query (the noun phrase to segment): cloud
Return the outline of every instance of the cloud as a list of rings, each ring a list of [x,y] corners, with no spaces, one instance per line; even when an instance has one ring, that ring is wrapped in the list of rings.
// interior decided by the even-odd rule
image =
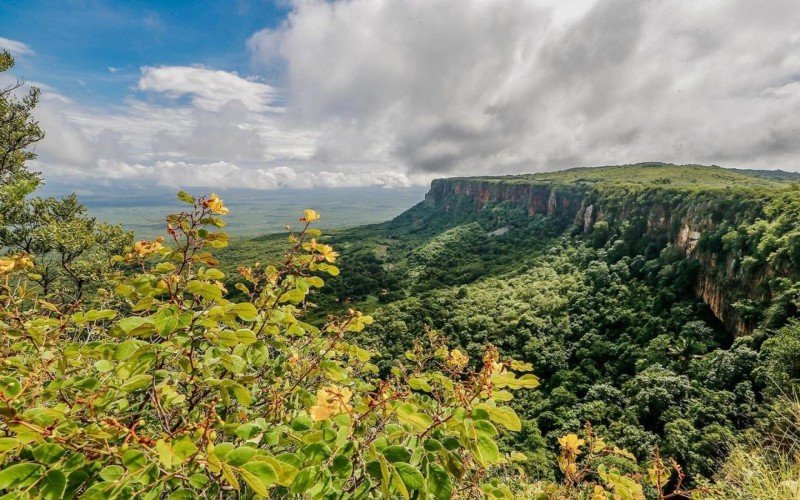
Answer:
[[[254,109],[248,109],[246,100],[220,97],[213,105],[192,99],[187,103],[164,105],[141,99],[128,100],[125,107],[113,112],[83,106],[53,91],[45,93],[35,114],[48,134],[37,150],[39,157],[33,165],[44,172],[46,178],[65,188],[91,191],[92,186],[115,184],[138,188],[158,186],[172,188],[246,188],[261,189],[371,186],[397,188],[420,184],[402,172],[365,165],[341,165],[331,168],[313,159],[316,133],[284,122],[284,115],[268,101]],[[154,87],[147,84],[148,91],[172,92],[180,86],[159,85]],[[197,94],[191,83],[181,88],[187,93]],[[143,70],[141,81],[153,76],[151,72]],[[239,77],[232,75],[219,78],[234,81]]]
[[[0,50],[3,49],[8,50],[12,55],[16,57],[20,57],[34,55],[35,53],[28,45],[20,41],[10,39],[2,37],[0,37]]]
[[[142,75],[138,82],[138,90],[162,93],[171,98],[189,97],[193,105],[206,110],[218,110],[230,102],[240,102],[248,111],[265,111],[270,109],[269,104],[276,96],[275,89],[268,85],[243,78],[234,73],[209,69],[201,67],[171,66],[142,68]]]
[[[86,182],[151,183],[164,186],[261,188],[377,185],[399,187],[425,183],[435,176],[511,173],[650,160],[720,164],[726,166],[800,170],[800,13],[795,0],[774,0],[768,8],[746,0],[706,0],[697,3],[674,0],[504,0],[295,0],[285,21],[276,28],[257,31],[241,49],[251,55],[253,77],[203,66],[145,66],[127,99],[112,107],[73,102],[53,89],[44,93],[38,115],[48,135],[39,148],[38,168],[54,178]]]
[[[615,0],[588,2],[548,2],[461,0],[298,0],[284,25],[256,33],[248,43],[256,66],[275,67],[279,60],[285,68],[287,112],[298,121],[321,131],[314,158],[330,164],[368,158],[398,163],[412,173],[471,174],[524,171],[647,160],[718,163],[734,166],[800,169],[800,99],[797,83],[800,78],[800,10],[794,0],[778,0],[767,7],[744,0],[710,0],[702,2]]]
[[[139,184],[172,188],[216,188],[221,189],[246,187],[251,189],[308,188],[366,187],[370,186],[392,188],[410,187],[414,184],[408,177],[401,173],[390,171],[333,171],[299,172],[292,168],[284,166],[268,168],[244,168],[232,163],[221,161],[205,164],[199,164],[182,161],[158,161],[149,165],[127,163],[103,159],[99,161],[99,171],[105,173],[102,179],[114,181],[133,179]]]

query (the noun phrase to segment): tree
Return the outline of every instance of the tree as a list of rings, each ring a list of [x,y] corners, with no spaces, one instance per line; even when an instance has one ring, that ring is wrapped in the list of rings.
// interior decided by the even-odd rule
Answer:
[[[0,90],[0,225],[1,227],[10,209],[20,202],[29,194],[34,191],[41,181],[40,175],[27,169],[26,162],[35,158],[36,154],[30,148],[45,136],[31,112],[38,102],[40,94],[39,88],[31,88],[25,96],[18,98],[15,93],[23,86],[23,82],[18,81]],[[14,66],[14,59],[8,51],[1,51],[0,56],[0,73],[7,71]]]
[[[112,257],[132,241],[132,235],[123,231],[119,226],[98,223],[86,214],[86,209],[73,194],[62,199],[30,197],[42,180],[40,174],[29,170],[27,162],[37,157],[31,148],[45,136],[31,112],[39,101],[40,90],[32,87],[22,99],[14,96],[24,83],[19,82],[0,90],[0,251],[30,256],[37,265],[32,271],[32,279],[41,286],[43,293],[54,303],[69,305],[81,299],[87,287],[92,288],[99,286]],[[13,57],[5,50],[0,56],[0,72],[10,69],[14,63]]]

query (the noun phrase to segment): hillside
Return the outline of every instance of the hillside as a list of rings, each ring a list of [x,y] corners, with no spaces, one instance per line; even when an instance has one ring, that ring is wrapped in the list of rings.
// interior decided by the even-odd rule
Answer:
[[[794,380],[796,373],[774,361],[785,355],[785,339],[796,337],[798,246],[799,194],[790,183],[713,167],[646,164],[517,176],[443,179],[434,181],[425,201],[389,222],[335,232],[326,237],[341,253],[342,275],[330,279],[315,300],[321,313],[351,306],[370,311],[377,319],[368,337],[381,354],[384,370],[394,365],[424,327],[435,328],[475,358],[486,341],[533,364],[543,383],[541,390],[515,406],[531,423],[516,445],[523,452],[545,447],[549,453],[530,452],[530,472],[551,476],[557,437],[589,423],[599,432],[643,458],[658,444],[664,454],[677,458],[694,480],[713,476],[718,463],[745,428],[767,427],[775,380]],[[239,259],[284,241],[278,234],[241,245]]]

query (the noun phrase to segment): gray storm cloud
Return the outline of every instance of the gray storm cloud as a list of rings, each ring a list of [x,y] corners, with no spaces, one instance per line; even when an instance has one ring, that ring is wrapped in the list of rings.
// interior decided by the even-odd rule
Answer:
[[[322,130],[315,157],[331,163],[352,161],[366,154],[403,165],[411,173],[485,173],[549,169],[558,167],[649,160],[718,163],[734,166],[800,169],[800,5],[795,1],[714,0],[699,2],[622,0],[594,2],[557,2],[454,0],[354,0],[337,2],[298,1],[284,27],[255,34],[249,42],[255,63],[275,64],[276,54],[284,61],[289,115],[299,122],[317,126]]]

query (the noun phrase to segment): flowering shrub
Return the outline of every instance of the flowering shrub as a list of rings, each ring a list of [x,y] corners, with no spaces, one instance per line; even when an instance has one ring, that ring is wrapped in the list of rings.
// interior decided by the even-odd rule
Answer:
[[[320,217],[314,210],[305,210],[300,231],[290,233],[287,253],[280,263],[239,268],[242,279],[236,286],[242,300],[231,300],[211,250],[228,244],[221,217],[229,211],[217,195],[197,199],[181,191],[179,198],[187,203],[187,210],[167,217],[167,237],[136,243],[121,257],[109,279],[114,289],[99,290],[89,305],[55,306],[25,276],[32,264],[26,255],[0,259],[0,358],[0,491],[19,498],[180,498],[251,496],[331,498],[352,497],[443,498],[484,496],[508,499],[524,487],[512,462],[521,455],[501,452],[496,439],[500,433],[520,431],[521,421],[507,404],[515,390],[535,388],[538,383],[528,364],[501,360],[491,347],[477,366],[458,350],[452,350],[432,331],[398,362],[388,377],[378,378],[372,352],[358,346],[358,335],[373,319],[354,310],[316,325],[304,321],[304,312],[315,289],[324,286],[323,275],[338,275],[335,250],[317,240],[321,232],[309,226]]]

